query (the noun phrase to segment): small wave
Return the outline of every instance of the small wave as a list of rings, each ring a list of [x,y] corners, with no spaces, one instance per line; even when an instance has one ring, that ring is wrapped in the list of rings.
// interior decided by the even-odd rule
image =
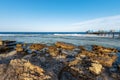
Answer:
[[[54,34],[52,35],[59,36],[80,36],[82,34]]]
[[[102,36],[91,34],[54,34],[52,35],[59,36],[74,36],[87,37],[109,37],[107,36]]]

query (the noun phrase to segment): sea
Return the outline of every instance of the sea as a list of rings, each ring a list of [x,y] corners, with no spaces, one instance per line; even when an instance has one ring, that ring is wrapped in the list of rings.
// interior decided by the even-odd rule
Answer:
[[[112,38],[112,36],[108,36],[96,35],[88,34],[85,32],[0,32],[0,40],[14,40],[18,42],[31,43],[41,43],[49,45],[51,45],[58,41],[66,42],[67,43],[71,43],[77,46],[84,45],[82,46],[86,45],[84,46],[89,45],[101,45],[106,47],[119,48],[120,48],[120,38]]]

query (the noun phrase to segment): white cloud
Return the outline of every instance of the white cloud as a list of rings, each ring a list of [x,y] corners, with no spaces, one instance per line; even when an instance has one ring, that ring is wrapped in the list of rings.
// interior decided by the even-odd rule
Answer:
[[[92,30],[112,30],[110,29],[115,30],[120,30],[120,15],[116,15],[118,16],[113,16],[100,18],[91,20],[85,21],[78,23],[72,24],[74,27],[81,31]]]

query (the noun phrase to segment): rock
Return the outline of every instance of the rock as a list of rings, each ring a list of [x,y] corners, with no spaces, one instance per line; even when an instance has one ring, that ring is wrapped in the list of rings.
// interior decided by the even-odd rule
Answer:
[[[0,71],[4,72],[4,74],[0,74],[1,77],[2,75],[5,76],[0,79],[3,80],[42,80],[40,79],[45,80],[52,80],[49,78],[52,78],[48,75],[44,73],[46,72],[39,66],[34,65],[32,64],[28,61],[24,59],[13,59],[15,60],[11,60],[9,64],[5,69],[3,68],[1,66],[2,66],[4,65],[0,65],[0,68],[1,70],[1,68],[4,69]],[[5,72],[3,71],[5,70]]]
[[[19,52],[23,52],[25,50],[21,47],[16,47],[16,51]]]
[[[120,65],[118,65],[119,69],[120,71]]]
[[[3,45],[3,42],[4,41],[0,40],[0,46]]]
[[[39,57],[41,62],[45,62],[46,61],[45,57]]]
[[[78,49],[79,47],[81,51],[85,51],[87,50],[83,47],[85,46],[78,46]]]
[[[79,61],[80,60],[74,60],[70,62],[69,61],[69,66],[77,65]]]
[[[19,52],[23,52],[24,51],[23,44],[17,44],[16,47],[16,51]]]
[[[88,57],[92,60],[96,60],[97,61],[104,66],[109,67],[111,67],[114,62],[116,61],[117,57],[116,55],[103,54],[99,53],[91,52],[87,51],[83,51],[77,55],[77,57],[81,57],[83,55],[86,57]]]
[[[75,49],[75,46],[74,45],[62,42],[56,42],[55,44],[57,47],[69,50],[71,50]]]
[[[3,46],[15,45],[16,43],[16,41],[3,40],[0,40],[0,46],[4,45]]]
[[[7,46],[0,46],[0,53],[7,52],[8,52],[14,49],[14,46],[9,47]]]
[[[56,46],[49,46],[48,49],[49,54],[54,57],[60,54],[60,50],[58,50]]]
[[[96,60],[100,62],[103,66],[110,67],[112,67],[112,64],[116,61],[117,57],[117,56],[110,57],[108,56],[109,57],[105,56],[104,58],[98,57]]]
[[[93,51],[96,51],[102,53],[109,53],[116,52],[114,53],[118,52],[118,50],[114,48],[108,48],[101,46],[97,45],[93,45]]]
[[[45,54],[45,57],[49,57],[50,55],[49,54]]]
[[[7,66],[6,64],[0,64],[0,75],[4,74],[6,70]]]
[[[31,44],[29,48],[32,50],[40,50],[46,47],[46,45],[44,44],[32,44],[32,46]]]
[[[93,73],[97,75],[99,75],[101,73],[102,69],[102,65],[98,63],[93,63],[92,63],[90,68],[89,66],[89,70]]]
[[[68,55],[76,56],[80,51],[80,50],[75,49],[71,50],[73,51],[69,50],[62,49],[61,52],[62,53]]]
[[[44,70],[41,68],[30,63],[30,62],[23,59],[19,60],[21,59],[15,59],[10,61],[10,65],[13,66],[14,69],[15,67],[16,71],[17,72],[19,73],[21,70],[19,70],[18,66],[19,67],[22,66],[26,69],[25,71],[27,71],[28,68],[29,69],[32,71],[34,71],[40,74],[41,75],[43,75]],[[17,70],[16,67],[17,69],[18,67],[18,69]]]

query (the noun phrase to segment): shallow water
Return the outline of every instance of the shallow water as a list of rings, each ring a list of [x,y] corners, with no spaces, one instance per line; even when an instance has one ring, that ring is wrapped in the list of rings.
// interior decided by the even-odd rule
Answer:
[[[40,43],[49,44],[47,45],[53,44],[57,41],[61,41],[74,44],[77,45],[101,45],[107,47],[112,47],[119,48],[120,46],[120,39],[114,39],[110,37],[106,37],[93,35],[81,34],[0,34],[0,39],[5,40],[15,40],[19,42],[32,43]]]

